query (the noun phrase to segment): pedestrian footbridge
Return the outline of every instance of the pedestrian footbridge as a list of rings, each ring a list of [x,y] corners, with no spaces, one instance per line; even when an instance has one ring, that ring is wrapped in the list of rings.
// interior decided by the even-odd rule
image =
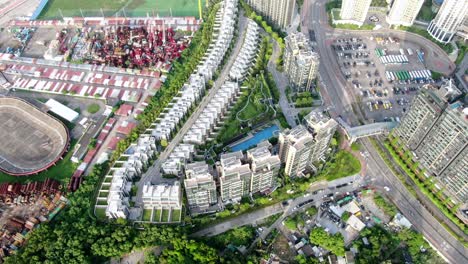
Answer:
[[[355,141],[360,138],[388,133],[399,123],[395,122],[378,122],[360,126],[354,127],[350,127],[340,116],[337,120],[339,124],[344,130],[347,136],[351,143]]]

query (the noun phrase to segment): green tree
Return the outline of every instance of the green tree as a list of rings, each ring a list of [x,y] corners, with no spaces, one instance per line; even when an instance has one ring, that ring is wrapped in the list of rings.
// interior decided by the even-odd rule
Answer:
[[[320,228],[314,228],[310,233],[310,239],[311,243],[316,244],[330,251],[334,254],[338,256],[344,256],[345,252],[344,244],[344,240],[343,236],[339,233],[332,235],[326,232],[324,229]]]

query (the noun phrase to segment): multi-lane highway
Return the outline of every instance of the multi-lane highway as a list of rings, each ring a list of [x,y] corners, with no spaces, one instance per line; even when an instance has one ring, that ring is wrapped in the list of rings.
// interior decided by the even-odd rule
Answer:
[[[302,32],[308,32],[313,29],[317,40],[317,49],[321,57],[320,74],[325,88],[320,91],[332,116],[341,115],[348,123],[357,124],[359,119],[365,120],[358,107],[353,110],[352,106],[356,99],[352,90],[344,79],[330,46],[333,36],[346,34],[346,31],[332,29],[328,24],[328,20],[325,8],[326,0],[305,0],[302,10]],[[367,138],[363,142],[366,150],[369,154],[367,173],[375,179],[374,185],[387,186],[393,191],[387,193],[399,209],[430,242],[447,259],[452,263],[468,263],[467,251],[463,244],[450,234],[429,212],[420,202],[413,197],[406,188],[387,166]],[[429,50],[429,54],[440,54],[441,50],[438,46],[426,39],[414,34],[388,30],[384,30],[380,33],[391,33],[405,39],[419,43]],[[353,31],[353,35],[357,34],[364,36],[371,33]],[[447,71],[454,69],[453,65],[447,64]]]

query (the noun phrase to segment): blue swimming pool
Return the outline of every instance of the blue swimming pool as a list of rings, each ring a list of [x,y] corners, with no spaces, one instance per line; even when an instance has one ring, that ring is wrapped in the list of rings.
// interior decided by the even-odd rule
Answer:
[[[277,125],[273,125],[258,132],[254,134],[253,133],[253,137],[247,140],[235,145],[231,147],[231,150],[234,151],[245,150],[255,145],[256,145],[262,141],[267,140],[272,137],[274,136],[276,131],[279,131],[279,127]]]

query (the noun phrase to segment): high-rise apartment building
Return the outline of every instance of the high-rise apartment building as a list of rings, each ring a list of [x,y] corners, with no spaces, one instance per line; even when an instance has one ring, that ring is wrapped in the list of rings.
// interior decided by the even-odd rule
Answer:
[[[398,136],[401,142],[407,146],[410,150],[414,150],[419,146],[423,139],[430,130],[445,108],[449,101],[450,101],[462,93],[450,81],[440,87],[438,87],[431,85],[427,85],[422,88],[420,92],[413,100],[410,108],[402,120],[401,124],[394,130],[394,135]]]
[[[340,13],[340,20],[344,21],[345,22],[355,24],[361,26],[362,26],[366,18],[372,0],[343,0],[342,3],[342,7]]]
[[[258,144],[257,147],[247,151],[247,158],[250,164],[252,174],[250,188],[251,193],[269,193],[275,188],[276,184],[276,180],[278,176],[279,170],[281,166],[281,162],[278,155],[272,155],[270,151],[272,146],[267,140]]]
[[[431,22],[427,29],[430,35],[440,42],[445,43],[450,42],[453,37],[457,32],[464,22],[467,17],[468,11],[468,0],[445,0],[439,10],[435,18]]]
[[[386,18],[388,24],[393,25],[411,26],[416,18],[425,0],[394,0],[391,6],[389,13]]]
[[[202,212],[207,209],[212,205],[217,204],[217,199],[216,184],[214,180],[212,175],[209,170],[209,166],[204,162],[194,162],[196,163],[186,164],[185,171],[186,179],[184,180],[184,184],[188,203],[190,210],[197,212]]]
[[[330,143],[336,130],[338,123],[333,119],[327,116],[320,111],[312,111],[303,119],[309,131],[313,135],[315,143],[312,149],[310,157],[311,167],[314,162],[324,160],[329,148]]]
[[[241,151],[236,151],[238,152],[229,153],[221,155],[220,163],[218,165],[218,171],[220,186],[220,190],[221,198],[223,202],[238,202],[245,196],[249,195],[251,176],[252,173],[250,169],[249,164],[242,164],[243,155]]]
[[[286,29],[290,25],[294,14],[295,4],[296,0],[247,0],[247,3],[257,12],[264,16],[276,26],[282,29]]]
[[[285,163],[285,174],[292,177],[298,177],[303,176],[303,171],[307,169],[316,170],[314,163],[324,160],[329,148],[329,145],[337,127],[338,123],[333,119],[327,116],[320,111],[313,111],[304,118],[304,125],[300,125],[290,130],[286,130],[279,134],[279,155],[282,162]]]
[[[468,149],[466,145],[462,152],[453,159],[446,167],[439,176],[440,180],[439,180],[445,187],[446,191],[451,197],[455,197],[459,201],[466,204],[468,200]],[[468,113],[465,114],[468,115]]]
[[[285,39],[285,45],[286,45],[284,57],[284,69],[291,85],[296,91],[308,91],[312,86],[313,81],[317,76],[319,65],[319,56],[316,52],[312,52],[312,48],[306,36],[302,33],[289,34]]]
[[[415,153],[422,166],[429,172],[438,175],[444,170],[448,163],[464,149],[468,143],[468,124],[463,111],[463,106],[460,101],[455,103],[448,105],[432,127],[420,146],[415,151]]]
[[[279,134],[279,155],[282,162],[285,163],[285,174],[291,177],[300,177],[303,175],[303,171],[306,169],[309,164],[310,158],[311,153],[314,146],[314,140],[312,135],[303,125],[299,125],[289,130],[284,131]]]
[[[427,176],[434,176],[446,191],[446,193],[456,201],[466,202],[468,191],[466,187],[468,181],[467,166],[468,160],[467,156],[468,148],[468,108],[460,101],[453,102],[461,93],[452,83],[452,81],[448,81],[439,88],[431,85],[425,86],[415,98],[410,109],[403,119],[399,127],[394,130],[394,133],[407,148],[412,151],[416,160],[424,170]]]

